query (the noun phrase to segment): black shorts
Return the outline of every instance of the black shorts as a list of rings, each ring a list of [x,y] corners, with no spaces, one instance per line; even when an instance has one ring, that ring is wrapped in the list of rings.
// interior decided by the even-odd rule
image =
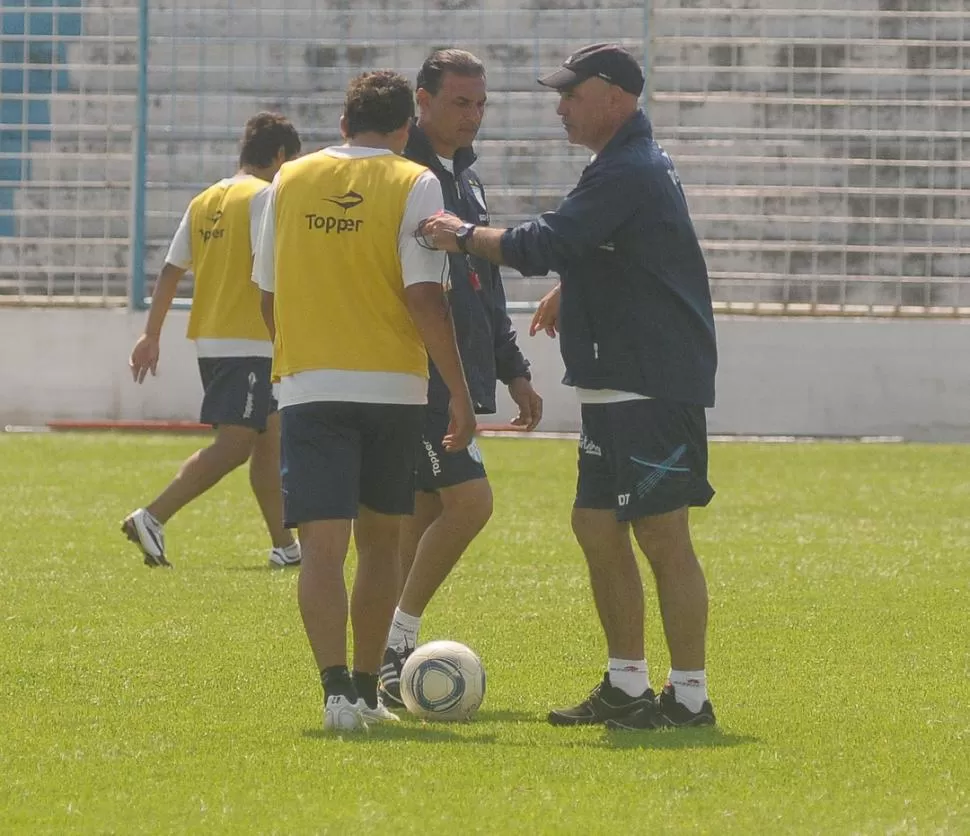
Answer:
[[[281,467],[285,526],[291,527],[308,522],[332,519],[356,519],[360,505],[382,514],[405,515],[413,513],[415,453],[423,420],[425,406],[336,402],[314,402],[284,407],[281,411]]]
[[[707,478],[707,439],[705,411],[703,407],[655,399],[640,399],[615,403],[582,405],[582,427],[578,459],[578,475],[575,508],[613,509],[621,522],[670,512],[686,506],[706,506],[715,493]]]
[[[221,358],[199,358],[198,362],[204,393],[201,409],[200,422],[214,426],[227,425],[247,427],[260,432],[265,431],[268,416],[278,408],[272,392],[271,373],[272,359],[262,357],[225,357]]]
[[[433,492],[477,479],[486,478],[481,451],[474,439],[466,449],[455,453],[449,453],[444,450],[442,442],[447,430],[449,419],[448,413],[427,409],[424,419],[424,426],[416,457],[416,489],[425,492]]]

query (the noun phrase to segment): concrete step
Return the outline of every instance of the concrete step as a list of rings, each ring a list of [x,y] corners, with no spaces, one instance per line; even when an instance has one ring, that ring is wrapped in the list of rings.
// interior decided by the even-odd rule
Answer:
[[[205,137],[206,128],[215,129],[217,139],[236,139],[249,117],[261,110],[280,111],[290,118],[299,130],[321,131],[326,125],[335,137],[343,105],[343,95],[334,93],[320,93],[313,96],[272,97],[249,92],[232,94],[218,93],[198,93],[194,95],[152,96],[148,103],[148,123],[154,136],[167,131],[169,126],[186,139]],[[558,98],[553,94],[540,88],[529,92],[496,92],[490,95],[482,133],[483,138],[499,138],[508,132],[533,136],[555,133],[557,138],[563,138],[561,119],[555,112]],[[135,95],[121,94],[83,95],[66,94],[51,97],[51,121],[55,129],[78,125],[95,126],[110,124],[118,131],[125,126],[132,130],[136,120],[137,104]]]
[[[811,16],[820,13],[828,14],[859,15],[892,19],[902,19],[901,13],[911,9],[911,14],[922,14],[925,7],[934,5],[941,10],[963,9],[958,0],[951,0],[937,4],[909,2],[905,3],[892,0],[876,4],[869,0],[809,0],[759,0],[756,4],[746,0],[728,0],[715,6],[680,0],[652,0],[651,7],[654,15],[681,15],[687,17],[715,16],[729,14],[744,17],[778,13],[788,14],[797,17]]]
[[[47,237],[39,238],[22,237],[0,248],[0,273],[15,273],[19,270],[37,266],[53,274],[66,274],[99,270],[106,275],[128,275],[130,270],[130,251],[128,238],[78,240],[70,237],[56,238]],[[159,263],[164,256],[168,242],[152,241],[146,252],[146,262]]]
[[[814,277],[799,278],[786,275],[764,274],[760,276],[739,274],[726,277],[713,276],[711,280],[712,297],[716,305],[735,307],[743,313],[752,303],[798,305],[803,311],[812,306],[871,306],[892,308],[902,306],[965,307],[970,299],[970,282],[953,282],[929,281],[919,278],[901,279],[859,276],[846,280],[839,277],[820,278]]]
[[[618,38],[640,38],[644,27],[644,10],[640,2],[594,9],[560,8],[458,9],[390,7],[368,8],[366,3],[355,3],[353,8],[329,9],[322,5],[269,11],[265,6],[216,8],[207,3],[194,10],[159,9],[152,10],[150,36],[163,49],[173,39],[181,43],[203,38],[210,42],[236,43],[241,51],[252,40],[273,42],[291,39],[302,43],[317,38],[368,43],[374,41],[419,42],[429,52],[433,45],[456,45],[476,51],[467,44],[521,38],[557,41],[562,49],[573,41],[593,42]],[[84,36],[93,39],[135,42],[138,34],[137,9],[130,6],[116,9],[88,8],[85,14]]]
[[[660,132],[665,127],[715,129],[719,127],[816,131],[822,129],[829,133],[862,133],[874,130],[892,131],[909,128],[963,134],[965,121],[970,120],[970,102],[947,100],[884,101],[868,99],[848,102],[842,99],[822,97],[807,97],[794,101],[789,99],[731,92],[713,92],[706,94],[656,94],[651,102],[650,113]]]
[[[262,37],[239,41],[229,36],[187,38],[151,41],[149,53],[149,92],[197,92],[203,78],[205,89],[291,95],[319,91],[343,92],[350,77],[368,69],[393,68],[413,80],[429,51],[429,41],[400,40],[389,27],[382,39],[349,42],[345,37],[307,37],[273,41]],[[588,42],[588,35],[567,41],[559,37],[542,40],[506,34],[492,38],[464,37],[460,44],[478,55],[486,64],[493,90],[536,90],[536,76],[557,66],[572,50]],[[68,63],[74,66],[70,75],[73,84],[88,92],[137,90],[137,48],[127,37],[118,44],[84,41],[68,44]],[[624,40],[633,52],[641,52],[641,28],[637,29],[633,39],[622,38],[622,32],[614,32],[612,39]]]
[[[903,38],[910,40],[952,39],[966,13],[962,7],[955,4],[948,9],[941,3],[935,9],[929,4],[922,4],[922,8],[875,8],[869,0],[833,4],[826,8],[788,2],[767,1],[744,8],[731,8],[731,4],[682,8],[680,3],[652,2],[651,30],[656,38],[674,35],[697,37],[714,36],[755,37],[775,41],[797,37],[808,43],[819,39],[836,40],[869,40],[877,38]]]
[[[947,248],[927,248],[888,246],[880,248],[866,247],[849,247],[833,244],[814,244],[807,242],[737,241],[705,241],[704,246],[708,267],[712,274],[737,275],[792,275],[837,277],[844,276],[850,282],[853,276],[881,276],[890,279],[903,277],[918,278],[939,277],[961,278],[967,276],[970,268],[970,252],[962,252]]]
[[[561,186],[564,192],[574,185],[588,161],[588,155],[581,151],[570,151],[568,146],[545,153],[545,144],[489,142],[481,153],[475,167],[487,190],[499,186],[520,186],[534,183],[549,186]],[[238,143],[230,141],[209,143],[200,148],[198,142],[156,142],[150,144],[147,160],[147,179],[153,183],[185,183],[212,182],[235,171],[238,159]],[[88,153],[34,153],[29,156],[31,184],[39,186],[73,183],[91,183],[128,184],[132,178],[132,159],[130,153],[92,154]]]

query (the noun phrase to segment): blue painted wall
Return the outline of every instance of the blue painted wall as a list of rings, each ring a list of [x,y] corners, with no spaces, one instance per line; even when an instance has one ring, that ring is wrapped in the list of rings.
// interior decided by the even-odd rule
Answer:
[[[82,0],[0,0],[0,236],[12,236],[17,234],[13,205],[16,188],[5,183],[18,184],[30,176],[29,163],[23,156],[30,141],[51,139],[50,95],[70,88],[66,64],[66,43],[55,39],[81,36],[82,14],[68,10],[80,8]]]

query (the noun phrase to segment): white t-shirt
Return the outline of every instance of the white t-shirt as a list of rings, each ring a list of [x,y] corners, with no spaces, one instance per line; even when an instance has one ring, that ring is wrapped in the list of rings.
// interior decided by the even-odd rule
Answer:
[[[202,338],[195,341],[198,357],[272,357],[272,344],[269,340],[227,339]],[[191,225],[190,210],[186,209],[172,240],[165,258],[166,262],[184,270],[192,270],[191,246]],[[250,229],[251,247],[255,247],[255,242],[259,227],[263,202],[257,205],[257,199],[267,193],[269,189],[268,185],[252,199],[250,206]],[[252,174],[240,174],[221,180],[218,185],[228,186],[252,178]]]
[[[280,408],[313,401],[347,401],[369,403],[424,404],[427,398],[427,381],[414,375],[375,371],[315,370],[284,377],[281,382],[279,396]],[[421,174],[412,187],[407,200],[399,231],[398,248],[405,287],[424,282],[441,283],[447,275],[446,254],[427,249],[418,244],[414,234],[422,220],[443,210],[442,191],[437,177],[429,170]],[[263,205],[254,258],[253,279],[264,292],[275,292],[275,200],[277,180],[273,185],[259,196]],[[335,146],[316,152],[342,158],[364,158],[392,154],[391,150],[356,146]]]

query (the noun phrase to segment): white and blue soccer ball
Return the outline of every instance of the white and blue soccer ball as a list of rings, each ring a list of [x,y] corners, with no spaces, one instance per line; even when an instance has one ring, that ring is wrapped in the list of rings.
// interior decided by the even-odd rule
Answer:
[[[406,660],[400,678],[401,697],[408,711],[426,720],[455,721],[468,720],[480,706],[485,694],[486,676],[481,660],[470,648],[458,642],[441,640],[427,643],[416,648]]]

